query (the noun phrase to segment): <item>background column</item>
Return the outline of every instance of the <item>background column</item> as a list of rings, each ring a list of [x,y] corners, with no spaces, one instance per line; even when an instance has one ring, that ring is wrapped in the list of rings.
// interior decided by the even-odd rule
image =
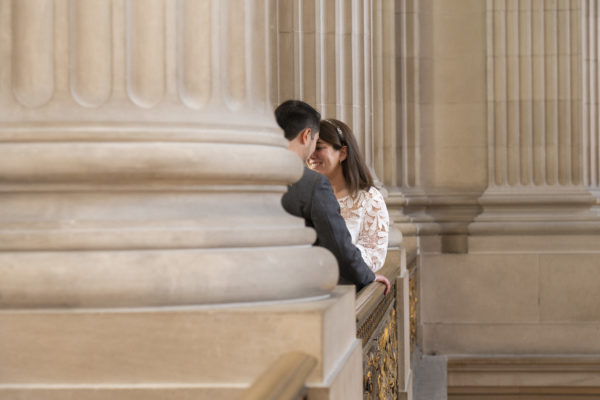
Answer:
[[[485,37],[482,47],[487,55],[487,65],[476,75],[462,66],[453,74],[469,84],[464,90],[483,85],[480,114],[472,113],[483,123],[480,130],[463,129],[465,135],[478,133],[477,142],[488,145],[480,162],[465,165],[468,174],[483,173],[484,189],[477,200],[482,210],[468,226],[465,254],[449,254],[424,250],[420,258],[420,338],[424,352],[451,355],[464,354],[476,358],[511,356],[516,360],[524,354],[555,358],[556,366],[564,356],[598,354],[597,330],[600,325],[598,314],[598,262],[600,222],[597,212],[594,179],[597,130],[596,84],[597,65],[594,61],[597,45],[595,2],[572,0],[487,0],[479,17],[463,21],[465,33],[475,41]],[[475,29],[483,29],[484,35],[473,35]],[[514,362],[514,370],[522,370],[518,362]],[[532,381],[518,385],[540,385]],[[441,27],[435,26],[434,32],[442,32]]]
[[[344,121],[352,128],[369,167],[384,190],[391,213],[397,215],[393,220],[404,221],[401,208],[404,200],[398,188],[402,169],[398,150],[401,140],[397,134],[396,85],[396,57],[399,29],[397,14],[400,4],[399,0],[356,1],[293,0],[277,2],[278,15],[277,56],[274,67],[280,84],[277,91],[273,92],[273,104],[292,98],[299,98],[316,106],[324,118],[335,118]],[[396,246],[402,241],[402,235],[399,224],[392,228],[392,241]],[[400,209],[394,209],[396,204],[400,204]]]
[[[485,209],[469,230],[474,234],[587,234],[600,231],[599,218],[590,210],[597,202],[591,191],[597,187],[596,177],[597,139],[595,98],[597,69],[593,61],[596,38],[589,30],[594,30],[594,4],[577,1],[542,2],[536,1],[489,0],[487,14],[488,52],[488,171],[489,187],[479,201]]]
[[[582,2],[582,73],[582,97],[583,119],[582,123],[583,133],[583,176],[584,182],[590,189],[598,201],[600,201],[600,105],[599,101],[600,93],[600,66],[598,62],[600,51],[599,29],[600,25],[600,8],[597,2],[586,0]]]

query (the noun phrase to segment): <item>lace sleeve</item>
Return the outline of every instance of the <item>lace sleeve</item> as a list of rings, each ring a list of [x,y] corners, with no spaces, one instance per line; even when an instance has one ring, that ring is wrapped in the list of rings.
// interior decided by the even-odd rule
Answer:
[[[367,193],[368,197],[365,206],[365,214],[363,222],[359,232],[356,245],[359,249],[365,261],[374,272],[383,266],[387,254],[389,227],[389,215],[382,195],[378,190],[373,187]]]

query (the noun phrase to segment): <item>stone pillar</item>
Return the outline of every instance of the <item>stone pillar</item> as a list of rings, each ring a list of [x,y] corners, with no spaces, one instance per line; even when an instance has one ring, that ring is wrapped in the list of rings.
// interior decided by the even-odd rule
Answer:
[[[403,211],[407,204],[406,194],[410,193],[414,197],[423,194],[420,190],[420,135],[421,131],[420,110],[420,92],[419,87],[420,57],[419,22],[421,21],[419,7],[415,0],[397,0],[395,10],[395,33],[396,41],[394,53],[395,63],[395,96],[394,103],[397,126],[394,132],[386,131],[385,135],[394,135],[395,141],[393,162],[395,174],[389,185],[389,196],[387,201],[391,217],[397,229],[401,230],[403,243],[407,250],[407,254],[416,254],[417,245],[417,230],[410,218],[405,215]]]
[[[424,251],[420,259],[420,333],[424,353],[467,354],[477,357],[509,355],[516,361],[522,354],[552,356],[595,354],[599,351],[597,332],[600,326],[598,314],[598,287],[600,218],[595,210],[594,179],[597,132],[597,63],[593,60],[597,51],[597,3],[575,0],[488,0],[479,16],[464,25],[469,37],[486,37],[487,64],[475,85],[484,84],[485,97],[481,113],[486,126],[480,130],[488,156],[468,166],[470,170],[485,171],[486,186],[478,201],[483,210],[468,227],[466,254],[434,254]],[[472,72],[462,67],[455,75],[466,80]],[[520,385],[535,384],[523,373]],[[511,368],[523,372],[523,364],[515,361]],[[476,36],[471,33],[483,28],[487,35]]]
[[[402,200],[402,195],[397,189],[401,158],[397,156],[396,103],[396,50],[398,26],[396,19],[396,11],[399,6],[397,0],[379,0],[371,2],[347,1],[304,0],[300,1],[279,1],[278,49],[279,55],[276,66],[280,84],[274,103],[290,98],[300,98],[317,107],[325,118],[337,118],[351,126],[361,147],[368,165],[390,193],[390,205]],[[396,229],[393,238],[398,245],[402,239],[402,233]]]
[[[397,49],[398,92],[399,182],[404,199],[398,199],[397,204],[403,204],[403,210],[413,224],[402,220],[403,234],[408,243],[418,233],[422,251],[447,252],[465,252],[469,225],[480,210],[477,200],[486,186],[484,169],[471,167],[485,161],[486,149],[481,131],[484,125],[483,111],[485,66],[481,53],[484,49],[484,27],[480,22],[485,10],[485,2],[474,2],[468,5],[432,0],[401,0],[398,18],[401,31],[397,34],[400,44]]]
[[[315,236],[301,221],[286,214],[279,203],[286,184],[301,176],[301,163],[284,148],[284,140],[273,119],[270,93],[274,85],[269,69],[274,37],[271,22],[274,10],[271,2],[218,1],[67,1],[2,1],[2,90],[0,94],[0,164],[3,205],[0,211],[0,262],[2,307],[96,306],[131,306],[212,303],[298,298],[328,293],[336,283],[337,269],[328,254],[309,245]]]
[[[276,63],[280,84],[274,103],[290,98],[300,98],[315,106],[321,111],[323,118],[335,118],[346,122],[353,130],[368,165],[383,188],[391,219],[388,259],[393,262],[396,257],[402,265],[401,275],[396,282],[402,286],[398,293],[398,308],[404,310],[408,303],[408,274],[406,270],[403,233],[414,228],[402,213],[404,198],[399,188],[402,157],[397,152],[400,141],[397,131],[396,100],[397,93],[396,78],[396,56],[399,27],[396,13],[400,2],[396,0],[376,0],[372,1],[352,0],[305,0],[297,1],[279,0],[278,5],[279,16],[278,37],[279,58]],[[399,391],[406,395],[410,382],[410,357],[403,353],[399,374],[403,377]],[[408,327],[408,313],[399,313],[398,327],[403,333]],[[416,238],[413,233],[411,244],[411,255],[416,253]]]
[[[586,0],[582,2],[582,70],[582,96],[583,118],[582,124],[583,134],[583,178],[584,182],[596,196],[598,202],[600,202],[600,104],[600,66],[599,62],[600,50],[600,42],[599,38],[600,32],[600,7],[597,2]]]
[[[282,354],[299,349],[319,359],[307,384],[323,398],[361,398],[361,351],[355,336],[354,288],[336,288],[338,273],[335,258],[325,249],[311,246],[316,234],[282,209],[280,201],[287,184],[300,178],[303,165],[285,146],[283,135],[274,123],[272,97],[278,89],[274,75],[276,3],[272,1],[218,0],[1,0],[0,5],[0,353],[0,398],[152,398],[234,398]]]
[[[300,98],[317,107],[325,118],[337,118],[351,126],[364,153],[367,162],[386,186],[396,185],[396,176],[395,81],[395,12],[396,2],[392,0],[378,0],[371,3],[354,0],[346,1],[305,0],[301,1],[278,1],[279,14],[278,39],[279,58],[276,66],[281,84],[275,98],[275,102],[291,98]]]
[[[277,1],[279,14],[278,37],[279,56],[276,67],[280,84],[275,103],[290,98],[298,98],[314,105],[322,114],[323,118],[336,118],[342,120],[350,125],[371,164],[373,159],[373,79],[378,79],[373,73],[373,22],[382,11],[376,7],[381,1],[371,3],[354,0],[348,1],[308,0],[298,1],[281,1]]]
[[[596,37],[592,34],[594,19],[587,16],[594,11],[595,4],[577,1],[542,2],[538,1],[489,0],[487,4],[488,60],[488,168],[489,187],[479,201],[485,209],[470,228],[473,235],[587,234],[600,232],[600,219],[590,209],[597,202],[590,190],[596,185],[597,131],[597,109],[594,105],[597,87],[594,82],[598,71],[593,61]]]
[[[419,161],[420,131],[421,121],[419,117],[419,107],[421,103],[421,93],[419,89],[421,56],[423,45],[419,39],[419,33],[421,14],[416,0],[399,0],[396,12],[397,25],[396,30],[397,41],[396,50],[396,73],[398,77],[396,111],[398,123],[399,148],[397,157],[399,158],[397,185],[407,190],[417,187],[421,183]]]

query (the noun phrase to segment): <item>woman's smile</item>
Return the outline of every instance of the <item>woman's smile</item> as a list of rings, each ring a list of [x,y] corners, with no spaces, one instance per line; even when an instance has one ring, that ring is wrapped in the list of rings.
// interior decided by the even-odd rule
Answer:
[[[315,150],[309,158],[308,163],[309,168],[329,177],[332,175],[335,169],[340,167],[340,151],[335,149],[332,145],[319,139],[316,146]]]

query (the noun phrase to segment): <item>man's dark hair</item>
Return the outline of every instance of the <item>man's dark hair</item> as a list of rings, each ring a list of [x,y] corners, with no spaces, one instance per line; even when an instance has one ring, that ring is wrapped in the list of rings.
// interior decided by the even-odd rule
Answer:
[[[287,140],[291,141],[296,138],[301,131],[307,128],[311,128],[311,138],[314,138],[315,133],[319,131],[319,125],[321,117],[319,112],[305,102],[297,100],[287,100],[279,105],[274,112],[277,123],[282,129]]]

